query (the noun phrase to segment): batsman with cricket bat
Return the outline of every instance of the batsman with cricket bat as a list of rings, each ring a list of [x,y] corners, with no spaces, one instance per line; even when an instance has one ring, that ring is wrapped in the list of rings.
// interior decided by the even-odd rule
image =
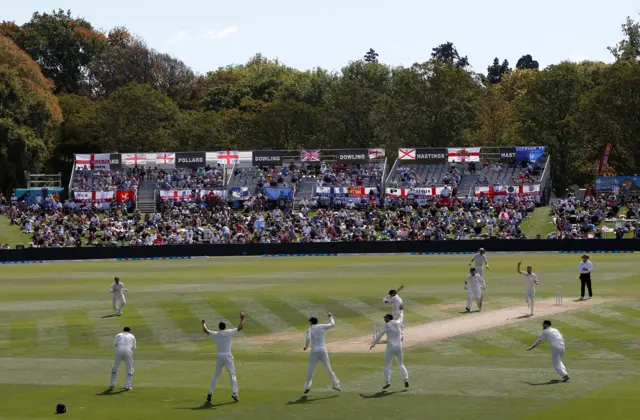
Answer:
[[[397,293],[404,289],[404,285],[400,285],[397,289],[393,289],[389,291],[389,295],[383,299],[383,303],[392,304],[392,314],[395,320],[400,320],[401,334],[401,340],[403,340],[403,322],[401,316],[402,309],[403,305],[403,301]]]

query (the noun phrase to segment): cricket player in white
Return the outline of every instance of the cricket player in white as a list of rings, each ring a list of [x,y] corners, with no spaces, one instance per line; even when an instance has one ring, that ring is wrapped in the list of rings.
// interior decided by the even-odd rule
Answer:
[[[124,327],[123,332],[116,335],[114,342],[115,349],[115,356],[114,363],[112,368],[111,377],[109,388],[110,390],[114,388],[119,368],[121,362],[125,362],[126,376],[124,390],[131,390],[131,384],[134,372],[133,363],[133,352],[136,348],[136,339],[134,335],[130,333],[130,327]]]
[[[311,351],[309,357],[309,364],[307,378],[304,387],[304,393],[307,394],[311,387],[313,378],[318,361],[322,363],[332,382],[332,387],[334,390],[341,391],[339,384],[339,380],[331,368],[325,342],[325,335],[328,330],[335,327],[335,320],[330,312],[328,314],[329,324],[318,324],[318,319],[312,316],[309,320],[311,326],[307,329],[305,346],[303,350],[306,351],[311,343]]]
[[[112,301],[114,310],[116,315],[120,316],[125,305],[126,301],[124,294],[125,291],[128,291],[120,280],[119,277],[115,277],[114,282],[110,287],[109,291],[112,295]]]
[[[551,321],[546,320],[542,322],[543,332],[533,345],[526,349],[529,351],[536,347],[546,339],[550,343],[553,363],[555,370],[561,377],[563,382],[570,380],[562,360],[565,353],[565,346],[564,339],[560,332],[556,329],[551,327]]]
[[[403,317],[403,308],[401,305],[399,319],[395,321],[392,314],[385,315],[384,319],[386,324],[375,338],[370,348],[371,350],[376,345],[385,334],[387,335],[387,345],[385,353],[385,358],[384,373],[385,383],[382,388],[384,390],[390,386],[391,374],[391,366],[394,356],[397,360],[397,363],[405,383],[405,388],[409,387],[408,372],[403,363],[403,355],[401,335],[401,328]]]
[[[517,267],[517,272],[523,276],[524,289],[525,300],[529,307],[531,312],[531,317],[535,314],[534,309],[535,311],[535,286],[539,284],[536,274],[532,272],[532,266],[527,266],[526,272],[521,271],[521,266],[522,262],[518,262]]]
[[[476,270],[476,272],[482,277],[484,277],[484,268],[489,269],[488,260],[484,248],[480,248],[476,254],[475,254],[470,263]]]
[[[403,302],[401,298],[397,293],[397,291],[392,289],[387,297],[383,299],[383,303],[390,304],[392,305],[392,314],[395,320],[401,319],[401,307],[403,307]],[[403,341],[403,321],[400,321],[401,333],[401,338]]]
[[[216,369],[209,390],[206,401],[210,404],[212,395],[223,368],[225,368],[230,376],[232,391],[232,397],[237,403],[239,400],[237,378],[236,380],[234,360],[231,352],[232,344],[232,337],[236,336],[244,327],[245,314],[241,311],[240,318],[240,322],[237,328],[226,330],[226,323],[221,321],[219,324],[219,331],[211,331],[207,328],[206,321],[202,320],[202,326],[204,333],[208,335],[212,340],[216,341],[217,347],[217,352]]]
[[[482,310],[482,302],[484,291],[486,291],[486,284],[484,280],[480,275],[476,273],[476,270],[473,266],[470,270],[470,273],[467,277],[465,281],[464,289],[468,291],[467,294],[468,295],[466,307],[466,311],[470,312],[472,306],[474,296],[475,297],[479,312]]]

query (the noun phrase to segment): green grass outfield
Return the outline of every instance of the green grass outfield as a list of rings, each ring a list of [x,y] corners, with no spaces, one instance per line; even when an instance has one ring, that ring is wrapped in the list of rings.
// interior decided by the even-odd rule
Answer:
[[[66,419],[100,420],[113,419],[366,419],[370,418],[425,419],[635,419],[640,411],[640,267],[638,255],[593,254],[595,295],[609,300],[587,304],[549,317],[567,339],[567,353],[564,360],[572,379],[567,384],[548,382],[558,378],[552,366],[548,343],[530,352],[524,351],[539,334],[543,314],[511,324],[405,348],[405,360],[412,386],[405,392],[395,364],[390,392],[381,394],[383,355],[377,352],[331,354],[331,363],[342,384],[343,393],[335,393],[320,365],[307,401],[300,398],[306,374],[308,355],[302,352],[308,315],[314,314],[324,320],[326,311],[333,311],[338,327],[326,334],[330,353],[332,342],[371,334],[373,319],[379,319],[389,308],[380,302],[390,288],[405,284],[405,328],[457,317],[482,317],[495,310],[523,305],[521,281],[514,268],[519,258],[533,265],[541,281],[537,298],[554,298],[557,284],[563,286],[565,301],[579,295],[577,273],[578,256],[545,254],[507,255],[489,254],[491,270],[485,276],[489,285],[483,314],[463,314],[466,295],[462,288],[470,256],[359,256],[347,257],[227,258],[159,261],[58,263],[35,265],[5,265],[0,267],[0,419],[49,419],[60,400],[70,406]],[[201,333],[199,320],[204,317],[212,324],[223,318],[236,325],[240,309],[247,313],[246,331],[233,342],[241,401],[232,404],[228,376],[223,372],[211,407],[203,405],[215,363],[215,345]],[[101,395],[108,384],[113,354],[113,337],[127,324],[136,336],[134,391]],[[108,290],[114,275],[119,275],[129,291],[123,317],[111,317],[111,302]],[[123,384],[123,366],[117,384]]]

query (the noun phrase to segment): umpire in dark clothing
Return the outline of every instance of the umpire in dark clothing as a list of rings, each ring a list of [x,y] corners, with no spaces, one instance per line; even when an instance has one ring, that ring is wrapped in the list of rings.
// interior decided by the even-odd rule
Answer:
[[[579,276],[581,283],[581,295],[580,299],[583,300],[585,299],[585,285],[588,290],[589,295],[587,299],[591,299],[593,297],[592,288],[591,277],[591,273],[593,270],[593,265],[591,261],[589,261],[589,256],[585,254],[582,257],[582,261],[579,265],[579,270],[580,274]]]

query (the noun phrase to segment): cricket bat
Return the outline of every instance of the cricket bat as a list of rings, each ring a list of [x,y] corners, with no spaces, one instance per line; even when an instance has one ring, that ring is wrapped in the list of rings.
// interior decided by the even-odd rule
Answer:
[[[404,289],[404,285],[402,285],[400,286],[396,289],[397,294],[398,293],[402,290]]]

